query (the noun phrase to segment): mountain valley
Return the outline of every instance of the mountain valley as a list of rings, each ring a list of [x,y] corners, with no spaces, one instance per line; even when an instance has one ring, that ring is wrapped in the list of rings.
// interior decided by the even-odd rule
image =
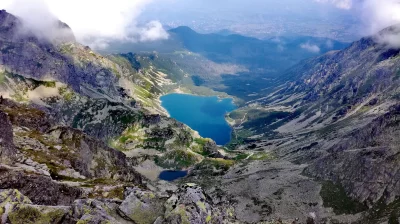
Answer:
[[[324,38],[304,37],[286,37],[263,40],[236,35],[198,34],[186,26],[169,30],[169,39],[150,44],[115,42],[99,53],[77,42],[68,25],[58,21],[53,26],[61,35],[52,40],[43,39],[29,31],[21,32],[23,20],[1,9],[0,19],[0,223],[134,223],[138,224],[197,223],[315,223],[392,224],[400,222],[399,143],[400,117],[399,93],[400,51],[378,43],[376,38],[381,35],[399,33],[399,26],[392,26],[373,36],[363,38],[350,44]],[[161,103],[161,97],[172,93],[183,93],[204,96],[217,96],[221,99],[231,98],[238,108],[225,115],[226,122],[232,127],[231,142],[221,147],[213,139],[205,138],[195,130],[171,117]],[[163,171],[187,171],[187,176],[171,181],[159,179]],[[311,45],[318,46],[318,52],[304,49]]]

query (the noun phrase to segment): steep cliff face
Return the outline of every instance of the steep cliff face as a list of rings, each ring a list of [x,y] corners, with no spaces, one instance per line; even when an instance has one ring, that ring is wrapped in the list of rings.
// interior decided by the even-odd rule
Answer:
[[[13,135],[11,122],[9,121],[8,116],[4,112],[0,111],[0,126],[2,127],[0,131],[0,157],[1,163],[3,163],[7,164],[12,162],[15,158],[16,151],[15,146],[13,142]]]
[[[32,31],[25,29],[22,22],[17,18],[3,10],[0,13],[0,17],[3,18],[2,23],[2,28],[0,32],[0,42],[1,46],[0,57],[0,62],[3,70],[39,80],[46,80],[59,81],[70,85],[75,91],[80,93],[84,91],[84,88],[91,88],[104,91],[104,94],[114,96],[118,99],[118,92],[114,85],[117,81],[116,74],[113,73],[113,63],[106,59],[95,54],[87,47],[82,46],[74,42],[74,38],[66,38],[67,42],[51,42],[50,40],[38,38]],[[62,29],[68,29],[67,26]]]
[[[371,205],[381,200],[387,203],[393,202],[400,194],[400,189],[398,183],[399,178],[398,174],[399,154],[399,140],[398,138],[400,129],[399,122],[399,106],[391,107],[391,111],[375,119],[363,128],[355,130],[345,137],[339,142],[328,149],[329,154],[311,164],[305,171],[307,173],[318,178],[340,182],[351,195],[360,201],[365,202]]]
[[[238,126],[242,126],[253,135],[263,134],[267,136],[298,132],[311,131],[339,122],[345,119],[369,112],[382,114],[388,111],[389,107],[398,99],[399,71],[399,51],[375,42],[376,36],[364,38],[352,44],[347,48],[341,51],[334,51],[322,56],[304,61],[291,69],[280,79],[288,81],[270,95],[248,103],[248,106],[231,114]],[[381,32],[391,32],[389,28]]]
[[[398,214],[398,200],[399,194],[398,183],[399,145],[397,136],[400,129],[398,122],[399,70],[400,51],[375,42],[377,37],[389,33],[397,32],[399,27],[395,26],[384,30],[376,36],[364,38],[354,43],[344,50],[331,52],[323,56],[305,61],[289,70],[283,78],[286,82],[273,93],[265,97],[248,103],[249,105],[229,114],[236,124],[235,133],[238,141],[246,144],[234,146],[238,149],[248,151],[248,154],[261,151],[272,153],[278,161],[286,160],[298,165],[305,165],[301,174],[314,180],[317,186],[315,191],[319,193],[318,205],[322,204],[326,208],[332,208],[335,215],[328,215],[328,220],[346,223],[376,223],[397,220]],[[257,172],[265,172],[271,165],[248,164],[245,169],[256,169],[252,175],[256,177]],[[322,221],[327,214],[323,212],[316,206],[311,208]],[[285,171],[276,171],[278,176],[284,181]],[[232,189],[240,185],[241,181],[235,179]],[[261,184],[262,180],[256,179],[254,185]],[[274,199],[272,194],[266,197],[269,201]],[[345,218],[340,214],[353,214]],[[233,174],[234,178],[240,178],[239,174]],[[259,190],[255,189],[252,193],[257,194]],[[312,193],[314,188],[306,188]],[[277,204],[272,203],[272,208]]]

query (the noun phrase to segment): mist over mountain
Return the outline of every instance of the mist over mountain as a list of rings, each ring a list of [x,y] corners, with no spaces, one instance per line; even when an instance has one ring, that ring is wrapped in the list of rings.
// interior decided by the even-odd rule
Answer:
[[[0,4],[0,25],[0,223],[25,223],[62,224],[66,223],[199,224],[257,223],[262,224],[354,224],[399,223],[400,217],[400,122],[400,25],[398,0],[301,0],[197,1],[191,0],[89,1],[4,0]]]

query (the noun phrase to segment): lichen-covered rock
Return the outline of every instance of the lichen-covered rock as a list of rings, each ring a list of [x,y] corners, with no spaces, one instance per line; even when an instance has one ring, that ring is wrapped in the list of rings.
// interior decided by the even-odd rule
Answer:
[[[25,195],[29,197],[33,203],[41,205],[69,205],[78,198],[82,197],[84,193],[81,189],[64,184],[53,181],[50,177],[41,175],[26,173],[22,171],[17,170],[13,170],[5,167],[0,167],[0,187],[4,189],[17,189]]]
[[[12,124],[12,125],[22,127],[29,128],[30,130],[34,130],[42,132],[48,130],[52,125],[52,121],[50,117],[43,111],[37,108],[32,105],[30,106],[18,103],[8,99],[4,99],[0,107],[1,110],[7,113]]]
[[[69,206],[47,206],[33,205],[30,199],[17,190],[13,189],[8,189],[4,190],[0,190],[0,219],[1,223],[22,224],[47,224],[60,223],[69,210]]]
[[[118,210],[121,214],[127,217],[131,220],[138,224],[151,224],[155,222],[157,218],[164,214],[164,208],[163,204],[164,200],[160,199],[157,195],[152,192],[148,191],[144,191],[138,188],[134,188],[132,189],[128,189],[129,194],[119,207]]]
[[[0,111],[0,159],[0,163],[11,163],[15,158],[15,156],[17,152],[14,145],[13,140],[13,133],[12,126],[8,118],[7,114],[3,113],[5,112]]]
[[[72,204],[71,209],[71,213],[66,218],[65,223],[76,223],[95,224],[104,223],[123,224],[128,222],[123,219],[116,212],[117,207],[120,202],[111,200],[100,201],[91,199],[85,200],[77,200]]]
[[[124,153],[121,152],[109,147],[103,142],[89,136],[78,130],[66,127],[55,127],[49,131],[49,134],[64,145],[68,147],[69,160],[73,169],[77,171],[82,175],[89,178],[102,178],[118,180],[135,183],[140,185],[142,180],[140,175],[134,170],[133,166],[135,161],[127,158]]]
[[[56,224],[63,223],[64,218],[69,211],[69,207],[65,206],[44,206],[25,204],[14,204],[10,210],[7,214],[7,223],[16,224]]]
[[[202,188],[194,184],[185,184],[173,195],[169,198],[165,205],[166,209],[165,216],[165,222],[173,224],[195,224],[208,223],[212,221],[212,209],[211,205],[207,202],[206,197]]]
[[[7,189],[3,190],[0,190],[0,205],[4,207],[5,203],[19,203],[28,204],[32,204],[31,200],[19,191],[15,189]]]

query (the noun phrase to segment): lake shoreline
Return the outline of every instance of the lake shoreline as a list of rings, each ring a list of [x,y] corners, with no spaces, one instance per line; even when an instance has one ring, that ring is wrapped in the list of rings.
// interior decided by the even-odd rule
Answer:
[[[205,96],[193,94],[188,94],[181,92],[175,92],[160,96],[161,106],[167,111],[171,118],[173,118],[185,124],[195,131],[196,131],[203,137],[212,139],[219,145],[226,145],[231,141],[232,131],[233,133],[232,127],[226,118],[229,113],[237,108],[233,98],[225,98],[218,96]]]

